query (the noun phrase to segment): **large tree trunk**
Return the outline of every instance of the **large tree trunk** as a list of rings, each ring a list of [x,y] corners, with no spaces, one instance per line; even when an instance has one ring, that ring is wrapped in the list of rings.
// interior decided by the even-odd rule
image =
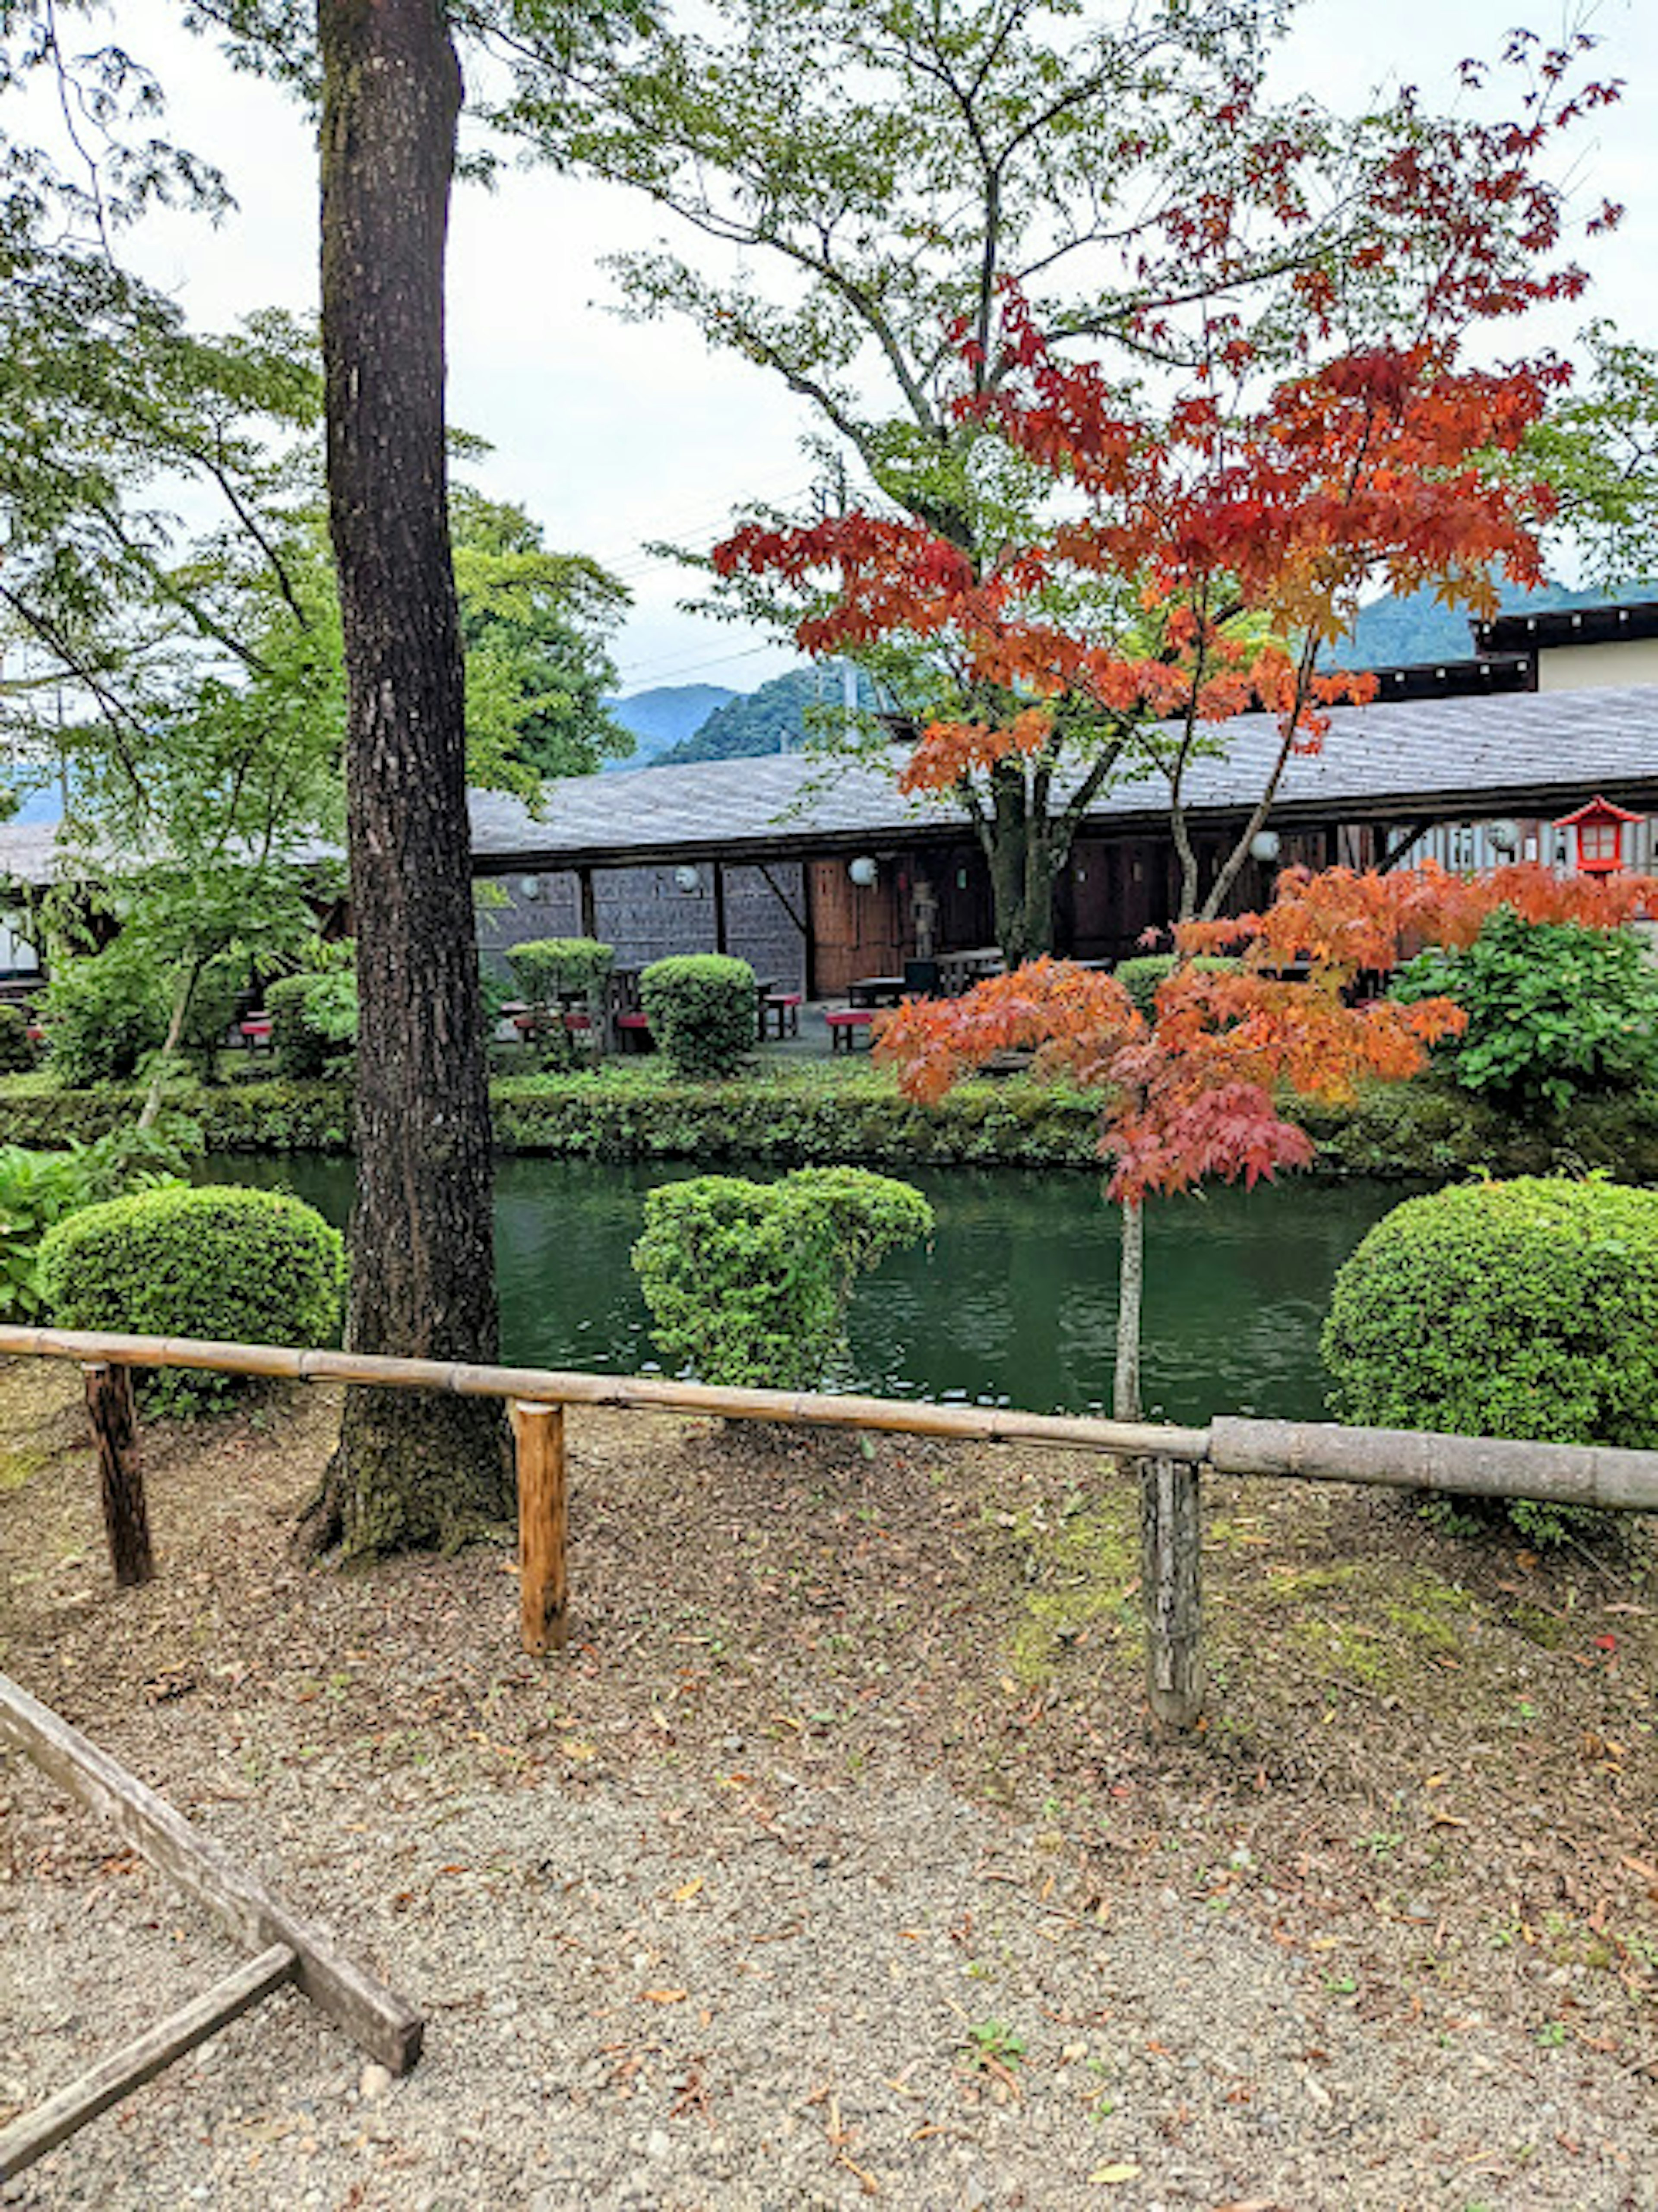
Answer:
[[[1070,849],[1072,826],[1055,816],[1043,818],[1035,808],[1022,764],[1010,762],[993,771],[990,808],[981,817],[981,836],[991,877],[996,939],[1009,969],[1053,951],[1054,941],[1054,895],[1057,873]]]
[[[339,579],[348,688],[346,763],[351,880],[361,1002],[355,1103],[358,1169],[347,1342],[377,1353],[489,1361],[498,1348],[491,1217],[491,1136],[474,933],[465,769],[464,671],[447,529],[444,407],[443,259],[461,82],[440,0],[319,0],[324,67],[322,275],[331,526]],[[505,1419],[494,1402],[359,1389],[349,1392],[339,1444],[307,1527],[309,1542],[359,1556],[458,1541],[511,1514],[512,1490]]]

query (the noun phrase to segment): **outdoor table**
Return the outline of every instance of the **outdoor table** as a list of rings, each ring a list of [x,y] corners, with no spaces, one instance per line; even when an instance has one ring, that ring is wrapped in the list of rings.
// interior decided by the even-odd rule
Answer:
[[[848,984],[848,998],[853,1007],[896,1006],[906,993],[906,981],[902,975],[879,975],[854,980]]]
[[[938,955],[941,985],[947,995],[957,995],[978,981],[1004,972],[1005,963],[999,947],[987,947]]]

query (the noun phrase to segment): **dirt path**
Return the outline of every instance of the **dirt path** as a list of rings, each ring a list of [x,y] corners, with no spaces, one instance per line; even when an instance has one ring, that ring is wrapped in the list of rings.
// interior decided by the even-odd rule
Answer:
[[[578,1649],[545,1671],[518,1655],[504,1553],[401,1565],[368,1579],[298,1574],[281,1538],[325,1444],[331,1407],[303,1397],[202,1436],[154,1431],[149,1474],[163,1579],[118,1598],[105,1587],[72,1376],[19,1367],[0,1376],[0,1663],[94,1735],[428,2011],[428,2055],[409,2081],[387,2086],[294,1996],[278,1997],[0,2193],[5,2204],[355,2208],[847,2206],[1418,2208],[1658,2208],[1658,1917],[1649,1698],[1655,1638],[1638,1554],[1608,1571],[1464,1542],[1340,1494],[1220,1493],[1211,1507],[1215,1721],[1190,1747],[1155,1746],[1139,1721],[1129,1503],[1081,1463],[985,1453],[821,1449],[615,1417],[575,1429]],[[0,2118],[232,1964],[226,1943],[28,1770],[0,1763]]]

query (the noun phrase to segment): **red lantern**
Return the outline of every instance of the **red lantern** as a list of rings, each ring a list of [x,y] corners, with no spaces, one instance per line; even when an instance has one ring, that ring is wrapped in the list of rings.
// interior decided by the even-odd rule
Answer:
[[[1576,838],[1576,866],[1578,872],[1595,876],[1607,876],[1619,871],[1622,865],[1622,825],[1639,822],[1645,817],[1615,805],[1599,794],[1589,803],[1554,823],[1555,828],[1574,828]]]

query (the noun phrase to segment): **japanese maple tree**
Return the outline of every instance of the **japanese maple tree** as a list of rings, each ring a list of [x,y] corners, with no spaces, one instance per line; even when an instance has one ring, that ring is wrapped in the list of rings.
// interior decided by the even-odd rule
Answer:
[[[886,684],[917,732],[900,780],[906,789],[950,794],[975,823],[991,872],[998,936],[1011,965],[1052,947],[1054,884],[1086,811],[1117,776],[1165,777],[1181,872],[1181,919],[1221,910],[1294,754],[1321,745],[1333,704],[1369,697],[1370,682],[1323,665],[1357,612],[1361,590],[1434,586],[1447,600],[1492,609],[1495,574],[1522,585],[1541,576],[1536,528],[1551,511],[1551,493],[1513,461],[1567,371],[1549,356],[1490,368],[1469,365],[1470,342],[1491,325],[1582,290],[1583,272],[1560,259],[1564,204],[1544,174],[1555,136],[1612,90],[1567,91],[1574,53],[1520,47],[1533,70],[1518,121],[1394,142],[1352,180],[1370,220],[1343,265],[1314,258],[1297,267],[1278,316],[1246,322],[1228,279],[1244,267],[1266,200],[1287,240],[1295,234],[1306,158],[1290,138],[1259,145],[1248,180],[1163,211],[1160,229],[1190,253],[1190,298],[1177,305],[1153,284],[1122,327],[1166,372],[1146,386],[1072,356],[1073,325],[1042,326],[1016,283],[1003,282],[991,313],[959,322],[947,461],[905,447],[906,470],[887,471],[884,502],[799,527],[751,522],[715,550],[715,572],[791,608],[797,641],[812,654],[849,654]],[[1224,725],[1254,708],[1272,716],[1277,738],[1230,853],[1206,886],[1186,816],[1193,762],[1224,746]]]
[[[1010,1048],[1032,1052],[1037,1073],[1062,1075],[1102,1097],[1102,1149],[1113,1161],[1106,1191],[1123,1216],[1114,1416],[1139,1420],[1145,1205],[1148,1198],[1189,1191],[1212,1177],[1254,1182],[1312,1159],[1311,1139],[1280,1109],[1284,1094],[1333,1103],[1350,1102],[1362,1079],[1400,1080],[1420,1071],[1435,1041],[1460,1032],[1466,1018],[1448,998],[1353,1002],[1360,977],[1384,976],[1424,945],[1470,945],[1487,915],[1506,906],[1527,920],[1612,928],[1658,907],[1658,879],[1638,876],[1558,878],[1533,865],[1464,878],[1432,866],[1390,874],[1287,871],[1265,913],[1181,925],[1176,968],[1159,988],[1148,1020],[1114,977],[1045,958],[985,982],[957,1000],[909,1000],[884,1024],[875,1045],[910,1097],[935,1100],[969,1071]],[[1148,1462],[1145,1588],[1185,1621],[1187,1675],[1151,1683],[1158,1717],[1184,1726],[1197,1714],[1195,1508],[1179,1493],[1196,1475]],[[1236,967],[1199,966],[1193,954],[1232,953]]]

